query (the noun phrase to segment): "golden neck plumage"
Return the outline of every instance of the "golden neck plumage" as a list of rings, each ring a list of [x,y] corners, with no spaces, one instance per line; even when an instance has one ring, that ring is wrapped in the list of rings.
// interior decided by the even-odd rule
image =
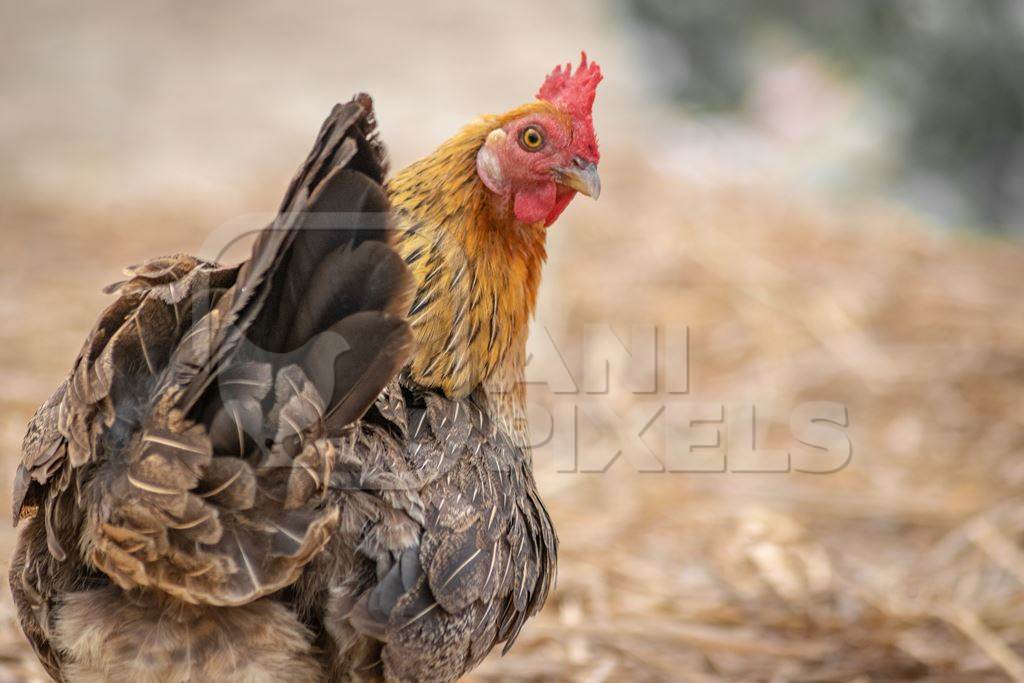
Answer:
[[[521,115],[523,108],[502,116],[484,118],[464,128],[427,157],[402,170],[386,186],[399,223],[396,247],[414,274],[418,290],[409,315],[417,346],[407,370],[411,379],[421,386],[440,389],[451,398],[464,397],[481,385],[505,384],[500,390],[514,392],[521,403],[521,388],[509,386],[521,380],[529,320],[533,314],[545,251],[545,228],[542,223],[524,224],[514,219],[510,202],[487,189],[477,175],[476,156],[487,135],[511,117]]]

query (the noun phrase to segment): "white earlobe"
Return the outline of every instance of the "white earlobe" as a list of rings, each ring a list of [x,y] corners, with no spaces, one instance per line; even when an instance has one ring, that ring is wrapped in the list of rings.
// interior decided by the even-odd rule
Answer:
[[[508,185],[504,177],[500,162],[496,151],[499,145],[503,144],[507,136],[505,132],[499,128],[490,133],[477,155],[476,165],[478,174],[487,188],[496,193],[501,194],[507,191]]]

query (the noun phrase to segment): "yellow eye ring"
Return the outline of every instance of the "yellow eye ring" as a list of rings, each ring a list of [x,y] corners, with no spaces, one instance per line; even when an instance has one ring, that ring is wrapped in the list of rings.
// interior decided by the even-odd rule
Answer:
[[[520,137],[520,143],[523,148],[528,151],[538,151],[544,144],[544,138],[543,134],[539,128],[535,126],[528,126],[522,130]]]

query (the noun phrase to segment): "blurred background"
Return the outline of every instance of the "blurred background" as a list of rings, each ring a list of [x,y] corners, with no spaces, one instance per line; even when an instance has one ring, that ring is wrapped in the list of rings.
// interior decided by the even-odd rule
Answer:
[[[606,73],[595,108],[604,190],[599,203],[578,199],[549,234],[550,257],[533,335],[530,396],[539,483],[562,541],[558,589],[505,658],[495,653],[470,677],[475,681],[1024,681],[1024,402],[1024,304],[1020,295],[1024,209],[1024,5],[1017,0],[825,2],[790,0],[459,3],[111,2],[0,1],[0,284],[0,488],[6,501],[26,421],[63,377],[106,299],[99,291],[127,266],[161,254],[205,251],[224,225],[255,224],[271,211],[331,105],[360,89],[372,93],[395,169],[425,154],[466,121],[528,101],[550,69],[586,49]],[[809,401],[841,405],[851,456],[836,473],[748,472],[801,445],[791,420]],[[679,409],[696,406],[711,426],[711,457],[725,464],[718,473],[659,471],[674,436],[660,425]],[[0,603],[0,681],[44,681],[4,595]],[[687,394],[665,379],[643,394],[630,382],[631,369],[648,329],[658,329],[661,374],[684,371]],[[607,390],[587,394],[607,347],[588,347],[594,329],[611,345]],[[565,419],[581,408],[604,415],[598,430]],[[0,531],[0,556],[5,562],[15,539]]]

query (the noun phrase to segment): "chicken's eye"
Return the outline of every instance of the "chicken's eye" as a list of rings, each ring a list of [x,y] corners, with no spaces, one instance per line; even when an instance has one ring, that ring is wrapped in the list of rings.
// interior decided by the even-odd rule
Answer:
[[[544,145],[544,137],[540,129],[534,126],[527,126],[521,133],[520,138],[521,146],[528,151],[537,151]]]

